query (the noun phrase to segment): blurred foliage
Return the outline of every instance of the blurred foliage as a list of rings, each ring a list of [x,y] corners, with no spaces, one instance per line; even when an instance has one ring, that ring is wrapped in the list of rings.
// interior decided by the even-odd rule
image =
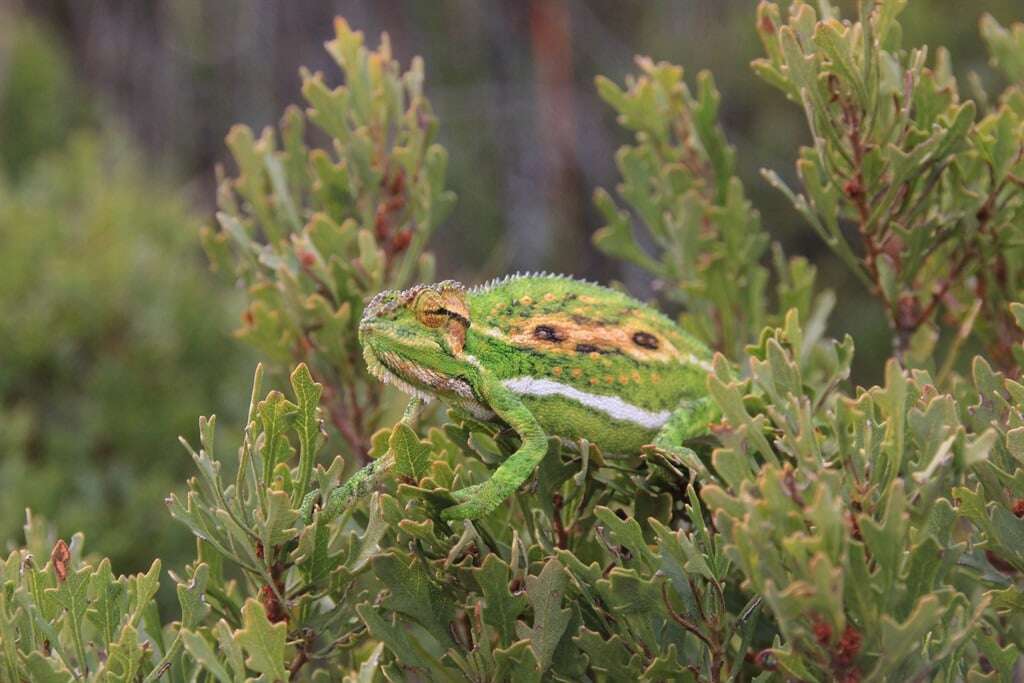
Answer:
[[[803,195],[790,192],[797,207],[891,312],[897,356],[883,364],[881,385],[864,388],[849,383],[855,341],[823,336],[830,298],[818,294],[811,265],[777,255],[773,272],[763,267],[767,238],[733,174],[733,155],[715,121],[717,93],[705,75],[692,96],[676,67],[642,60],[624,89],[602,79],[598,86],[634,138],[617,155],[623,178],[616,193],[595,196],[608,225],[594,237],[602,248],[651,272],[666,299],[701,308],[717,325],[685,312],[680,320],[730,355],[717,354],[706,388],[723,413],[686,467],[654,455],[603,453],[588,442],[553,439],[531,483],[486,519],[449,526],[440,516],[455,490],[486,477],[518,444],[505,427],[451,410],[421,438],[407,421],[370,433],[387,401],[352,355],[360,306],[374,287],[432,274],[414,232],[434,228],[448,202],[440,174],[408,161],[444,158],[406,111],[422,111],[417,65],[402,76],[385,41],[373,52],[342,22],[329,48],[346,75],[346,86],[327,92],[319,78],[305,77],[312,107],[306,115],[315,122],[335,122],[330,149],[308,149],[295,130],[305,116],[287,113],[280,146],[237,129],[229,136],[241,173],[221,183],[221,229],[204,237],[212,260],[247,285],[251,304],[242,331],[280,366],[294,364],[287,392],[263,390],[263,366],[257,368],[239,457],[223,458],[213,419],[201,418],[188,492],[168,498],[170,514],[196,535],[196,560],[173,575],[182,617],[172,622],[151,602],[161,569],[116,578],[108,561],[82,558],[82,536],[52,543],[34,522],[0,569],[0,668],[8,678],[115,680],[784,681],[1014,681],[1024,668],[1024,387],[1018,380],[1024,350],[1017,336],[1005,342],[1006,355],[972,355],[969,366],[918,363],[890,293],[926,296],[914,287],[932,272],[952,276],[965,251],[944,251],[935,230],[948,230],[978,258],[1007,256],[984,241],[975,203],[996,193],[989,220],[1019,207],[1016,161],[997,150],[1024,146],[1024,128],[1013,124],[1019,86],[1010,86],[977,121],[951,87],[933,89],[935,70],[895,47],[904,0],[864,2],[861,20],[843,20],[822,0],[817,18],[806,4],[793,2],[788,21],[768,2],[751,18],[766,36],[767,60],[754,68],[803,103],[813,130],[857,121],[857,101],[902,122],[903,136],[859,137],[863,120],[834,140],[823,138],[799,158]],[[373,495],[339,511],[298,505],[313,488],[329,501],[363,445],[368,458],[393,458],[395,475],[381,478]],[[974,294],[974,324],[957,330],[965,356],[973,333],[983,345],[993,325],[1024,326],[1020,290],[1008,272],[992,302]],[[984,19],[981,27],[1001,68],[1024,58],[1019,32]],[[340,415],[351,421],[357,407],[371,406],[360,441],[327,438],[348,424],[336,418],[338,389],[353,392]],[[873,139],[863,158],[879,154],[877,174],[838,165],[858,139]],[[865,207],[895,216],[860,232],[859,187],[885,189]],[[905,267],[887,275],[870,241],[895,235],[901,243],[879,253]],[[926,270],[912,268],[916,239],[937,242]],[[395,168],[406,173],[401,188],[420,188],[389,210]],[[921,207],[906,215],[887,196],[902,185]],[[850,88],[826,97],[821,91],[845,77]],[[415,228],[394,250],[395,225]],[[947,286],[960,292],[978,280],[964,276]],[[923,172],[898,175],[911,156]],[[1014,213],[998,219],[1006,233],[1016,228]],[[859,185],[836,185],[844,168]],[[946,325],[925,315],[918,327]],[[319,457],[336,444],[344,456]]]
[[[35,136],[37,128],[4,128],[2,148],[17,162],[17,178],[0,175],[0,402],[0,477],[5,483],[0,499],[0,540],[19,536],[26,506],[43,512],[63,529],[80,529],[98,539],[95,548],[122,566],[137,567],[156,551],[167,561],[178,561],[188,551],[168,526],[158,504],[185,471],[172,439],[193,422],[195,413],[235,392],[248,360],[231,345],[226,319],[231,315],[230,297],[211,292],[215,280],[207,275],[195,238],[196,219],[170,182],[146,168],[126,136],[115,130],[63,129],[68,122],[47,119],[49,107],[75,110],[75,90],[66,88],[67,66],[30,25],[23,33],[6,25],[3,29],[34,40],[17,62],[25,71],[10,81],[0,78],[0,100],[19,113],[4,123],[39,114],[36,124],[52,126],[45,135]],[[38,92],[31,96],[21,80],[28,75],[37,80]],[[43,148],[59,139],[67,139],[61,150],[46,152]]]
[[[67,55],[62,52],[55,38],[36,22],[23,18],[15,18],[0,12],[0,166],[8,177],[17,179],[41,153],[61,147],[72,129],[86,122],[91,117],[87,105],[78,95],[79,87],[73,80]]]

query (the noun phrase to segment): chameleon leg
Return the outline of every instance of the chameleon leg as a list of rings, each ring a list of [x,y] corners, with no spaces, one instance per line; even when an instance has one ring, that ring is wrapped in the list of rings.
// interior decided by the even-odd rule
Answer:
[[[708,396],[698,399],[684,400],[673,413],[666,424],[659,430],[653,441],[653,445],[662,448],[676,447],[680,446],[687,440],[707,433],[709,425],[720,417],[720,412],[716,404]]]
[[[452,493],[455,497],[463,502],[442,511],[442,517],[448,520],[465,519],[478,519],[493,511],[529,477],[549,449],[547,436],[533,415],[518,397],[496,380],[487,377],[480,389],[490,408],[519,434],[522,442],[520,448],[498,467],[487,481],[479,485],[465,489]]]
[[[332,519],[354,500],[369,494],[391,469],[394,463],[394,456],[389,453],[368,464],[353,474],[341,485],[333,490],[323,506],[321,516],[326,521]],[[320,494],[319,490],[313,490],[306,495],[300,506],[300,514],[307,523],[311,520],[313,506]],[[415,424],[423,403],[421,399],[415,398],[409,402],[404,412],[402,421],[411,426]]]
[[[709,474],[706,467],[695,452],[683,445],[686,440],[708,433],[708,425],[720,418],[720,411],[715,403],[708,397],[683,401],[667,422],[656,435],[652,444],[644,449],[655,449],[674,461],[684,465],[694,471],[698,477],[705,477]]]

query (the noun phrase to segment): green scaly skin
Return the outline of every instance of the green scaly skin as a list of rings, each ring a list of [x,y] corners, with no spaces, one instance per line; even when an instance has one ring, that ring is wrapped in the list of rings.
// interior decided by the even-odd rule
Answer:
[[[708,426],[720,416],[705,390],[705,380],[711,369],[711,352],[661,313],[620,292],[558,275],[517,275],[468,291],[453,281],[378,294],[366,308],[359,333],[369,371],[413,396],[414,403],[435,398],[462,408],[483,419],[501,419],[518,433],[522,445],[485,482],[453,493],[460,503],[443,511],[445,519],[476,519],[491,513],[529,477],[546,452],[549,434],[571,440],[584,437],[611,453],[635,453],[647,446],[679,454],[683,441],[707,432]],[[364,468],[331,494],[324,512],[332,517],[353,498],[364,494],[392,463],[388,455]],[[302,504],[307,518],[318,493],[312,492]]]

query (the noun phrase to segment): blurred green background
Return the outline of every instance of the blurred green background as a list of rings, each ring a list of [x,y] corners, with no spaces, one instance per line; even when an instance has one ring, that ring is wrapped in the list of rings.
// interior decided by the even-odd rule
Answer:
[[[241,306],[237,295],[211,277],[198,247],[197,228],[213,211],[214,167],[228,157],[222,138],[234,122],[258,128],[275,123],[286,105],[300,101],[298,66],[337,76],[321,46],[332,34],[331,18],[342,14],[373,43],[386,30],[402,64],[421,54],[426,61],[428,94],[442,123],[442,142],[450,152],[449,185],[460,196],[454,214],[435,240],[439,274],[472,282],[505,271],[546,269],[600,280],[621,279],[641,296],[651,291],[641,275],[599,255],[589,241],[601,223],[589,200],[595,187],[616,185],[613,152],[626,138],[593,90],[595,74],[623,81],[638,53],[681,64],[691,79],[701,69],[712,69],[723,97],[722,122],[737,151],[741,175],[769,233],[791,254],[804,254],[819,266],[819,282],[840,295],[830,332],[852,334],[857,342],[856,382],[876,382],[890,341],[881,310],[757,171],[770,166],[790,181],[797,148],[808,140],[802,112],[753,76],[748,63],[761,53],[753,28],[754,0],[533,0],[529,2],[380,0],[285,3],[234,0],[116,1],[0,0],[0,482],[0,540],[17,539],[26,506],[56,521],[62,533],[85,530],[92,550],[111,555],[119,572],[142,570],[156,553],[172,568],[192,551],[186,530],[171,523],[161,501],[191,467],[175,436],[194,434],[196,415],[217,412],[226,425],[238,425],[256,355],[230,337]],[[968,73],[994,91],[998,85],[977,32],[977,18],[986,11],[1004,23],[1024,18],[1020,0],[913,0],[904,16],[905,44],[947,45],[964,94],[971,95]]]

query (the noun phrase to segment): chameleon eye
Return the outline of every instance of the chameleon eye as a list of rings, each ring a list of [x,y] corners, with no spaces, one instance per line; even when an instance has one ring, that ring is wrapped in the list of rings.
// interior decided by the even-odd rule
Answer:
[[[421,292],[414,302],[414,309],[419,322],[429,328],[438,328],[442,326],[447,322],[448,318],[447,311],[444,309],[442,297],[435,291],[427,289]]]

